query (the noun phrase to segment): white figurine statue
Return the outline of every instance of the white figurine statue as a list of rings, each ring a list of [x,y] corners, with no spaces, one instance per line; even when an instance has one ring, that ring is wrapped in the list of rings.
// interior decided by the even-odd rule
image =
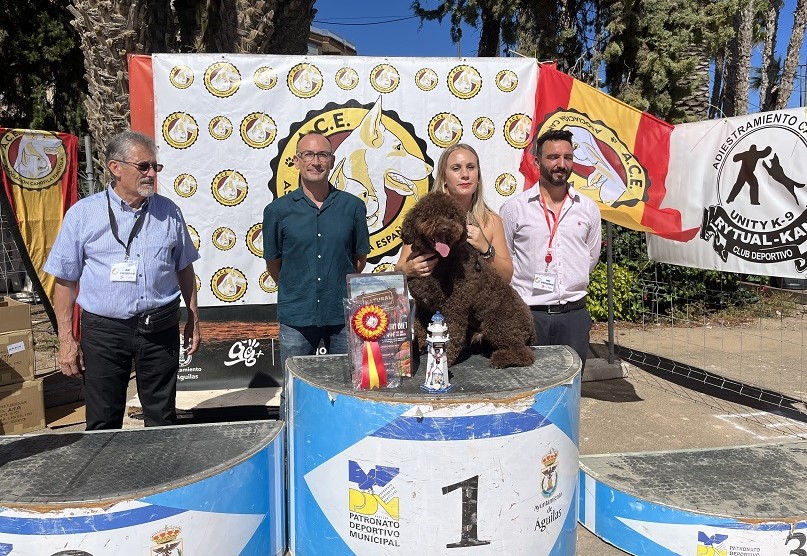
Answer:
[[[445,347],[449,339],[448,328],[442,315],[439,311],[432,317],[432,321],[427,328],[428,332],[426,341],[428,354],[425,381],[421,389],[427,392],[436,393],[442,393],[450,391],[453,387],[449,382],[447,361]]]

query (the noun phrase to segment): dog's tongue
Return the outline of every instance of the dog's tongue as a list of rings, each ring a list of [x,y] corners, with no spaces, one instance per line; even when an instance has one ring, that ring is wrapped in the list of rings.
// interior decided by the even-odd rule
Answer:
[[[450,251],[450,247],[446,244],[441,242],[437,242],[436,241],[435,246],[436,251],[440,254],[440,256],[444,258],[447,257]]]

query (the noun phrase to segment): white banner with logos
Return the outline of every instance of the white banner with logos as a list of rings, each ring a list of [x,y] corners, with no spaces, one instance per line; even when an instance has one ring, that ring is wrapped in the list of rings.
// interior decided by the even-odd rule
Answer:
[[[684,229],[700,225],[700,233],[688,242],[675,242],[647,234],[648,255],[653,260],[687,266],[733,272],[799,278],[807,277],[807,150],[807,122],[804,109],[791,109],[732,118],[677,125],[672,135],[665,205],[681,211]]]
[[[160,175],[160,193],[174,200],[181,208],[202,257],[196,265],[200,306],[276,303],[276,286],[264,267],[261,230],[264,205],[297,187],[298,173],[291,163],[299,134],[316,129],[331,138],[336,158],[330,182],[365,199],[372,250],[366,271],[392,270],[400,249],[399,230],[406,212],[428,190],[432,174],[443,149],[458,142],[469,143],[479,152],[487,204],[496,211],[507,197],[521,190],[523,181],[517,167],[529,139],[538,71],[535,59],[507,58],[473,59],[267,56],[226,54],[169,54],[153,56],[155,135],[164,170]]]

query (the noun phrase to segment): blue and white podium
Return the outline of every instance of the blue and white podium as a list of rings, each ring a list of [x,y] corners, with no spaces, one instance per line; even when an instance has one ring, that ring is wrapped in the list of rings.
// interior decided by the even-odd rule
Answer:
[[[92,432],[0,437],[0,553],[15,556],[82,556],[121,555],[168,556],[209,555],[278,556],[285,553],[284,424],[264,421]]]
[[[452,393],[437,396],[420,391],[423,369],[395,390],[354,391],[350,380],[347,356],[296,357],[287,362],[288,381],[289,494],[290,548],[294,556],[368,554],[570,555],[575,553],[578,497],[580,378],[580,360],[568,347],[535,347],[536,361],[530,368],[492,369],[485,358],[475,355],[451,368]]]

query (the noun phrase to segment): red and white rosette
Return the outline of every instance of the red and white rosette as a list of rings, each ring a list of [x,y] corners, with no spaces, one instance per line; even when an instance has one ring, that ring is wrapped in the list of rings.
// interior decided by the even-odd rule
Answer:
[[[387,373],[384,365],[378,340],[386,332],[389,322],[389,315],[378,305],[372,304],[362,306],[355,311],[351,319],[352,328],[359,338],[363,339],[360,389],[369,389],[382,388],[387,385]]]

